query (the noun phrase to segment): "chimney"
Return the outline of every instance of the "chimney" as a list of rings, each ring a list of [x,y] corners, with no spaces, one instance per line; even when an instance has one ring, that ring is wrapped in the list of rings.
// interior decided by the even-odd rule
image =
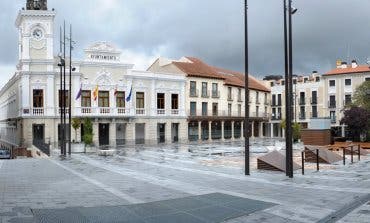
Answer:
[[[342,70],[343,69],[347,68],[347,63],[346,62],[342,62],[341,65]]]
[[[358,66],[357,61],[356,60],[352,60],[352,68],[357,68]]]

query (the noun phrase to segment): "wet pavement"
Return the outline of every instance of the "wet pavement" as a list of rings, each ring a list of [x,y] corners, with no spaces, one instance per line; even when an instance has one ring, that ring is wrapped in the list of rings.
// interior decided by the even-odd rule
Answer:
[[[71,158],[62,161],[57,158],[43,159],[0,160],[0,222],[35,222],[34,213],[50,213],[45,210],[56,210],[55,213],[67,210],[81,211],[85,213],[95,213],[91,210],[115,210],[114,208],[123,208],[131,213],[130,207],[142,204],[156,204],[170,200],[182,202],[190,197],[206,196],[210,194],[221,194],[247,200],[244,207],[258,207],[257,203],[272,205],[246,213],[234,215],[234,211],[229,213],[232,218],[224,215],[210,222],[316,222],[329,219],[344,222],[368,222],[363,220],[370,212],[367,197],[370,192],[370,159],[362,157],[361,161],[344,166],[340,163],[325,166],[319,173],[308,167],[304,176],[297,170],[293,179],[287,178],[284,173],[269,172],[252,169],[251,176],[243,176],[243,148],[241,144],[182,145],[174,146],[124,148],[118,150],[114,157],[103,157],[92,154],[73,154]],[[207,222],[207,217],[191,214],[185,210],[179,214],[171,212],[164,213],[181,220],[189,214],[200,222]],[[212,210],[208,213],[224,213],[226,209]],[[131,222],[126,219],[118,219],[117,222]],[[253,153],[251,157],[257,157],[260,153]],[[226,200],[220,203],[224,208]],[[143,218],[143,222],[151,222]]]

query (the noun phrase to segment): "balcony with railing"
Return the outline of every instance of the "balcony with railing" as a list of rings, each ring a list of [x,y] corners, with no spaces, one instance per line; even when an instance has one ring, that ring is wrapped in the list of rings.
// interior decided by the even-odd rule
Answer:
[[[210,96],[210,91],[206,90],[203,91],[202,89],[201,96],[203,98],[209,98]]]
[[[233,101],[233,95],[232,94],[228,94],[227,100],[229,101]]]
[[[336,101],[328,101],[328,108],[336,108]]]
[[[212,91],[212,98],[220,98],[220,91]]]
[[[306,103],[306,102],[305,98],[299,98],[299,105],[305,105]]]
[[[58,114],[61,114],[62,112],[62,108],[58,108],[57,111]],[[67,114],[69,114],[69,108],[65,108],[66,115]]]
[[[136,108],[135,110],[135,114],[138,115],[145,115],[146,113],[145,108]]]
[[[190,89],[189,96],[190,97],[199,97],[199,90],[195,89]]]
[[[299,119],[301,120],[305,120],[306,118],[306,113],[305,112],[301,112],[300,114],[299,112]]]
[[[281,113],[272,113],[272,115],[271,119],[274,120],[281,120],[282,118],[282,117]]]
[[[166,115],[166,110],[164,109],[157,109],[157,115]]]
[[[312,98],[310,99],[311,101],[311,105],[316,105],[318,100],[317,97]]]
[[[45,112],[44,108],[32,108],[32,113],[31,114],[35,116],[42,116],[46,113]]]
[[[330,117],[331,121],[332,124],[336,123],[336,116],[332,116],[334,117]]]

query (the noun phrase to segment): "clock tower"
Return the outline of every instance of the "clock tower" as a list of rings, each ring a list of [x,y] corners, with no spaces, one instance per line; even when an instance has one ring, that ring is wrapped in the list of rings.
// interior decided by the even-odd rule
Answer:
[[[19,59],[18,70],[22,71],[43,72],[53,72],[53,65],[54,61],[53,52],[54,19],[56,14],[54,10],[49,11],[47,5],[47,0],[27,0],[26,8],[19,11],[15,24],[19,31]]]

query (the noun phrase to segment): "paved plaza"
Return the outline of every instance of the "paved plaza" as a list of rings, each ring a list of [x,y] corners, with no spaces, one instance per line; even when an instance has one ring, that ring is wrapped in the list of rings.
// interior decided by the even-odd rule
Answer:
[[[319,173],[307,164],[306,175],[302,176],[297,170],[293,179],[287,178],[284,173],[276,173],[256,170],[253,165],[251,176],[243,176],[242,154],[230,152],[234,145],[229,145],[227,154],[219,151],[226,146],[211,145],[207,146],[184,145],[176,146],[126,148],[118,150],[114,157],[103,157],[92,154],[72,154],[72,157],[62,161],[58,159],[56,150],[50,159],[32,159],[0,160],[0,222],[166,222],[226,222],[230,223],[243,222],[367,222],[370,217],[370,159],[364,157],[358,162],[344,166],[340,163],[331,166],[323,165]],[[252,153],[252,158],[258,155]]]

